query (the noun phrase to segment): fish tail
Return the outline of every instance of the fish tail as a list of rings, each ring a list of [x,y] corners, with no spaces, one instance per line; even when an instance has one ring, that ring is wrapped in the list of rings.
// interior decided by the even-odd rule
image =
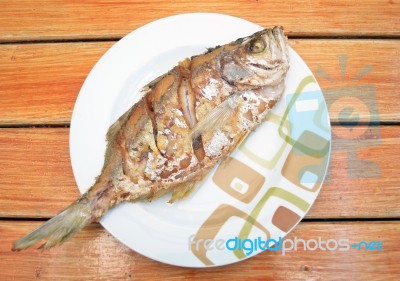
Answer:
[[[18,251],[32,246],[41,240],[47,240],[40,248],[46,249],[62,243],[70,238],[88,224],[93,221],[93,217],[91,214],[90,202],[84,194],[83,196],[59,214],[25,236],[15,242],[12,249],[14,251]]]

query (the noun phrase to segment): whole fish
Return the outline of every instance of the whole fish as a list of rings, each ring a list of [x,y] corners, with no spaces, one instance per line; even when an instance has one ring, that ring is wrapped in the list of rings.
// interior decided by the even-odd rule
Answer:
[[[107,135],[107,146],[104,165],[93,186],[75,202],[59,214],[15,243],[12,250],[20,250],[31,246],[42,240],[46,242],[41,247],[48,248],[64,242],[89,223],[98,221],[112,207],[124,201],[152,200],[172,191],[170,202],[184,198],[195,188],[219,160],[221,160],[234,150],[247,133],[253,130],[264,121],[268,113],[275,105],[284,91],[285,77],[289,67],[289,58],[286,38],[281,27],[260,31],[248,37],[238,39],[228,44],[210,49],[205,53],[182,61],[167,73],[151,82],[142,89],[143,98],[122,115],[109,129]]]

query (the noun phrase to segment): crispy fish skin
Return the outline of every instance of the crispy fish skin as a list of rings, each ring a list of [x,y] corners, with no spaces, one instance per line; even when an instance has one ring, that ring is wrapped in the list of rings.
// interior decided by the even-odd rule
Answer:
[[[261,31],[223,46],[212,49],[206,53],[181,62],[169,72],[150,83],[142,89],[144,96],[112,125],[107,134],[108,144],[103,168],[94,185],[73,204],[37,229],[14,243],[13,250],[21,250],[31,246],[42,240],[46,241],[41,247],[48,248],[64,242],[89,223],[97,221],[112,207],[123,201],[152,200],[172,191],[171,202],[186,197],[220,159],[221,160],[234,150],[247,133],[257,128],[265,119],[284,91],[284,80],[289,67],[289,58],[286,38],[281,27]]]

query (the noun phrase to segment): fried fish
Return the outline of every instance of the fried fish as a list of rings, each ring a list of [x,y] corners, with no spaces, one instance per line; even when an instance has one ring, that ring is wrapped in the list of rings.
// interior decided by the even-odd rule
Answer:
[[[228,44],[210,49],[205,53],[182,61],[170,71],[145,86],[141,91],[142,99],[135,104],[110,127],[107,134],[108,143],[103,167],[93,186],[62,212],[19,240],[14,243],[13,250],[22,250],[43,240],[42,248],[48,248],[64,242],[89,223],[98,221],[111,208],[125,201],[152,200],[167,193],[172,192],[170,202],[187,197],[217,163],[235,149],[247,133],[257,128],[265,119],[268,113],[275,105],[284,91],[285,77],[289,67],[289,58],[287,40],[281,27],[260,31],[248,37],[238,39]]]

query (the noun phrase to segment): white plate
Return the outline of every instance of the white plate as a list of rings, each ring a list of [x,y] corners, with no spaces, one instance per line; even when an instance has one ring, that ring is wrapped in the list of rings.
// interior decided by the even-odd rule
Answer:
[[[246,139],[239,149],[232,154],[233,162],[224,168],[215,169],[188,199],[168,205],[168,196],[150,203],[125,203],[109,211],[100,222],[116,238],[130,248],[152,259],[169,264],[192,267],[203,267],[229,264],[257,254],[260,250],[247,255],[250,251],[222,249],[204,250],[202,239],[214,238],[223,242],[235,237],[253,239],[259,237],[265,239],[283,237],[303,218],[317,196],[325,176],[329,160],[331,139],[329,118],[322,93],[310,70],[298,55],[290,48],[291,67],[287,77],[285,94],[271,114],[268,121]],[[93,184],[103,165],[106,143],[105,136],[110,125],[139,99],[138,90],[148,82],[172,68],[179,60],[205,51],[207,47],[223,44],[258,31],[261,27],[245,20],[225,15],[198,13],[179,15],[161,19],[148,24],[130,33],[108,50],[91,71],[81,89],[73,111],[70,134],[70,153],[74,175],[81,194]],[[249,224],[249,217],[253,217],[259,225]],[[189,243],[190,237],[194,238],[195,244]],[[229,247],[235,246],[231,240]]]

